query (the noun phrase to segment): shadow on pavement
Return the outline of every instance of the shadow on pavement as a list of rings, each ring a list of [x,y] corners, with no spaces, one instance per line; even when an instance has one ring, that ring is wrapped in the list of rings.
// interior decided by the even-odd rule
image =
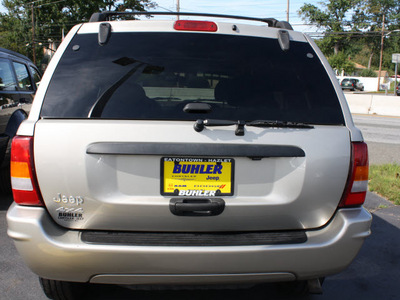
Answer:
[[[4,211],[8,210],[9,206],[13,203],[13,198],[11,193],[9,194],[0,194],[0,211]]]
[[[332,277],[328,277],[325,283],[323,296],[315,296],[311,299],[361,299],[365,300],[380,299],[399,299],[400,297],[400,236],[400,206],[395,206],[389,202],[372,194],[371,194],[366,205],[373,214],[373,220],[371,228],[372,234],[365,242],[355,261],[350,266],[346,271]]]
[[[190,290],[174,290],[161,291],[163,290],[153,291],[129,290],[129,289],[117,286],[93,286],[90,291],[89,296],[84,298],[92,300],[97,299],[101,300],[108,299],[119,300],[123,299],[158,300],[168,299],[181,300],[185,299],[197,300],[201,300],[205,299],[209,300],[232,299],[258,300],[265,299],[313,299],[309,297],[298,297],[288,296],[286,292],[281,291],[278,284],[265,284],[261,285],[258,285],[251,288],[235,289],[208,290],[204,289]]]

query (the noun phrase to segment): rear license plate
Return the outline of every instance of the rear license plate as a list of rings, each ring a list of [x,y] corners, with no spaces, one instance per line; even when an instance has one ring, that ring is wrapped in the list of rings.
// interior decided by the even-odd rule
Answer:
[[[229,196],[233,195],[234,165],[234,159],[228,158],[204,158],[170,157],[163,157],[161,160],[161,195],[195,197]]]

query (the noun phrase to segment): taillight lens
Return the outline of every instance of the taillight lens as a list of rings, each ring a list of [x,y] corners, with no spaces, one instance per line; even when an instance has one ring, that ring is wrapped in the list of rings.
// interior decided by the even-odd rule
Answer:
[[[175,30],[190,31],[201,31],[216,32],[218,28],[216,23],[208,21],[199,21],[183,20],[179,20],[175,22],[174,27]]]
[[[33,160],[33,137],[17,136],[12,140],[10,170],[11,168],[11,179],[14,201],[21,205],[27,205],[42,206],[44,205],[42,199],[37,182]]]
[[[352,164],[347,184],[339,206],[340,207],[348,207],[359,206],[363,204],[365,200],[368,187],[368,175],[369,171],[368,152],[367,144],[362,142],[357,143],[352,143]]]

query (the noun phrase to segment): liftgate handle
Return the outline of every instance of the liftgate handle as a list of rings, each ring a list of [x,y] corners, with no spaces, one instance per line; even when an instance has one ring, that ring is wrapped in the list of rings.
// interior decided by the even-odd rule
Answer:
[[[220,214],[224,211],[225,205],[225,201],[222,199],[171,199],[169,207],[171,212],[175,215],[180,216],[215,216]]]

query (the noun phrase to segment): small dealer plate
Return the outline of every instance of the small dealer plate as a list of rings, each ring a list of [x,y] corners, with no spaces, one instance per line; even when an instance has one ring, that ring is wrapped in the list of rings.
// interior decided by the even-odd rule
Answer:
[[[163,157],[161,160],[161,194],[172,196],[195,197],[229,196],[233,195],[234,169],[234,159],[228,158],[199,158],[177,157]]]

